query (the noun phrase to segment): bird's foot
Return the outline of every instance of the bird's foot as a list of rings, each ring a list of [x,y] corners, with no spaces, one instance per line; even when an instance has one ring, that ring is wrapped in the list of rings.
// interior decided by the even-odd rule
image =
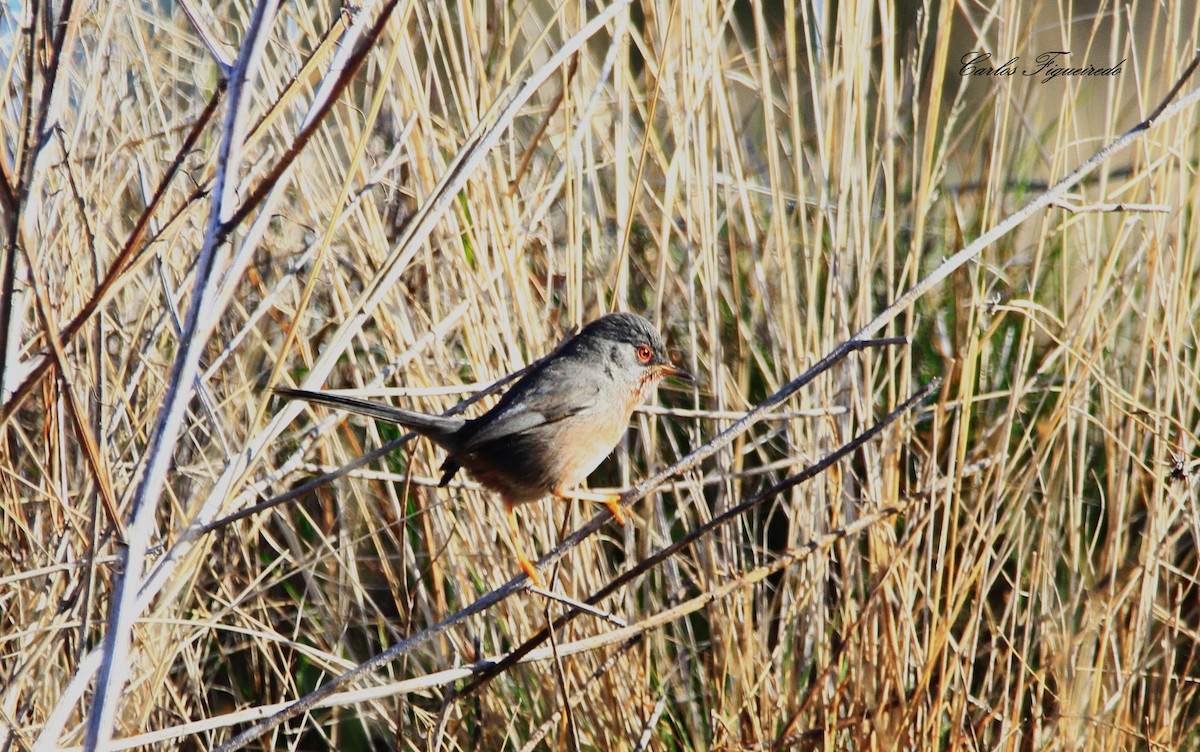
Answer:
[[[553,495],[563,499],[595,502],[604,504],[609,510],[619,525],[626,526],[626,516],[624,510],[620,504],[621,494],[606,492],[596,492],[583,489],[573,489],[571,490],[556,490]]]

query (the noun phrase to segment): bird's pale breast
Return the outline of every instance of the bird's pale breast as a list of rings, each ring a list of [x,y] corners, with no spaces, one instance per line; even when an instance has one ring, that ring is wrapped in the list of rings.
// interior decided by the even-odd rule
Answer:
[[[563,447],[558,456],[557,476],[560,490],[570,489],[583,483],[614,449],[627,429],[631,413],[623,410],[620,406],[614,405],[609,408],[573,417],[560,423],[563,436]]]

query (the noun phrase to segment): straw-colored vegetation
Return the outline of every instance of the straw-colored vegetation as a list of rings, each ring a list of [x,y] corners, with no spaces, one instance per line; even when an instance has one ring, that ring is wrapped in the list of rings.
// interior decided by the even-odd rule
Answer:
[[[380,8],[290,1],[263,28],[265,43],[244,88],[221,84],[251,36],[252,5],[225,3],[23,3],[0,7],[0,103],[5,319],[0,438],[0,750],[65,747],[107,737],[140,747],[206,749],[409,637],[418,640],[252,743],[251,748],[340,749],[1172,749],[1200,747],[1197,467],[1200,104],[1170,112],[1051,207],[1034,213],[878,331],[913,341],[850,354],[711,457],[636,501],[628,527],[608,523],[546,571],[553,592],[582,601],[674,540],[838,449],[938,376],[938,391],[823,474],[767,499],[621,586],[537,645],[533,657],[479,684],[477,660],[505,655],[573,607],[520,587],[457,615],[515,575],[500,505],[469,481],[436,488],[441,451],[420,440],[235,522],[199,527],[277,497],[398,437],[395,428],[271,397],[272,384],[357,390],[416,409],[441,412],[548,351],[577,325],[611,309],[635,310],[659,324],[699,384],[664,387],[590,485],[626,488],[700,447],[855,333],[919,279],[1146,116],[1185,71],[1200,41],[1191,3],[1003,3],[1003,18],[980,3],[666,3],[398,3],[375,29]],[[546,501],[520,510],[527,547],[543,555],[601,510]],[[1116,75],[1051,79],[1021,75],[1046,50],[1070,50],[1068,65],[1121,66]],[[1018,60],[1013,76],[960,77],[960,57],[973,50]],[[311,109],[337,80],[347,84],[297,151]],[[141,597],[114,618],[119,583]],[[609,8],[613,17],[586,40],[576,35]],[[189,330],[193,302],[207,284],[207,308]],[[504,109],[529,81],[537,86],[509,117]],[[180,422],[163,422],[179,389]],[[189,364],[181,338],[200,348]]]

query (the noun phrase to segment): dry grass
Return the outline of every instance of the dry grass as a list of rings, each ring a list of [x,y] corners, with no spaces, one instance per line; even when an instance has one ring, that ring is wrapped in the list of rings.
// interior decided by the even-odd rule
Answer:
[[[634,4],[586,41],[573,36],[604,9],[576,4],[399,4],[373,42],[374,5],[351,17],[324,4],[288,3],[268,30],[260,68],[243,95],[221,88],[217,56],[234,61],[252,17],[243,6],[190,4],[197,20],[157,5],[24,3],[0,14],[0,110],[6,279],[0,490],[0,749],[82,745],[97,696],[116,703],[112,736],[136,746],[207,748],[410,636],[426,638],[254,743],[260,748],[421,749],[581,748],[1176,749],[1200,746],[1197,453],[1200,412],[1198,107],[1165,117],[1068,196],[1071,207],[1040,211],[915,303],[883,333],[911,335],[912,346],[864,350],[841,362],[732,444],[639,501],[627,528],[606,524],[554,566],[553,590],[581,601],[700,524],[808,466],[869,427],[934,376],[946,379],[935,397],[823,474],[749,509],[600,601],[604,615],[574,618],[520,664],[477,686],[478,660],[508,653],[571,607],[519,588],[432,634],[428,628],[500,588],[514,572],[497,503],[468,482],[435,489],[440,452],[419,441],[283,503],[197,535],[194,527],[278,496],[397,437],[392,428],[271,399],[271,383],[365,390],[420,410],[442,411],[547,351],[576,325],[612,308],[638,311],[660,324],[700,386],[666,390],[591,485],[627,487],[699,447],[849,337],[930,270],[1139,121],[1164,97],[1200,45],[1192,4],[1086,5],[1063,18],[1056,3],[1007,4],[1003,20],[974,2],[881,10],[885,3]],[[129,651],[95,679],[111,618],[117,583],[144,572]],[[545,553],[597,511],[543,501],[520,512],[532,546]],[[360,47],[368,53],[302,150],[291,149],[335,55]],[[1048,81],[1019,74],[1040,51],[1071,49],[1071,64],[1124,62],[1121,75]],[[958,58],[978,49],[1022,60],[1012,78],[960,78]],[[178,430],[166,425],[168,468],[151,466],[174,377],[185,391]],[[228,104],[240,101],[245,150],[225,155]],[[212,313],[181,335],[203,279],[212,278]],[[550,74],[508,120],[502,108],[539,71]],[[182,335],[199,348],[194,369],[172,377]],[[208,225],[216,210],[235,220],[229,244]]]

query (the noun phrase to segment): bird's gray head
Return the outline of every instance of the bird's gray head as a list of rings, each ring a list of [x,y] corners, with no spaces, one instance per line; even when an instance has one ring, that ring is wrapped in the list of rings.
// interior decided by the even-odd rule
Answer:
[[[666,376],[692,377],[672,364],[661,336],[649,321],[636,314],[620,312],[605,315],[589,323],[566,347],[572,354],[584,357],[596,363],[611,378],[622,376],[644,383],[654,381]]]

